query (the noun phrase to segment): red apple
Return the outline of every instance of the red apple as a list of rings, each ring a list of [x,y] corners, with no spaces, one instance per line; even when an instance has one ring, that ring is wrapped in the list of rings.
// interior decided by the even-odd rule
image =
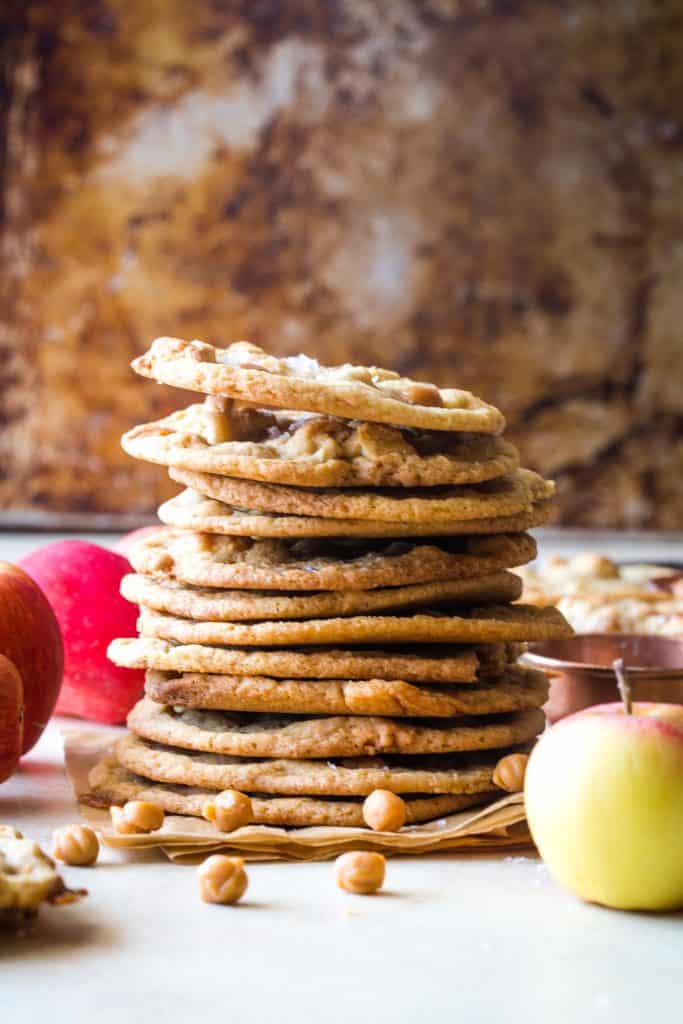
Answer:
[[[525,805],[532,836],[551,873],[563,884],[586,900],[621,909],[662,910],[683,908],[683,706],[637,702],[630,707],[618,703],[588,708],[558,722],[544,734],[530,756],[525,779]]]
[[[22,752],[23,734],[23,686],[21,678],[14,664],[5,655],[0,655],[0,782],[6,780],[14,772]]]
[[[18,566],[0,561],[0,652],[14,664],[23,685],[23,701],[25,708],[22,753],[26,753],[35,745],[53,712],[62,680],[63,658],[62,640],[58,622],[46,596],[30,576]]]
[[[158,524],[138,528],[122,536],[114,546],[113,550],[128,558],[129,551],[133,545],[146,536],[154,533],[158,533],[164,528]]]
[[[114,724],[122,722],[142,693],[144,682],[144,672],[114,666],[106,656],[107,645],[116,637],[135,636],[137,609],[119,594],[121,577],[132,570],[125,557],[93,543],[76,540],[67,540],[50,544],[29,554],[21,563],[42,588],[52,604],[63,633],[65,655],[64,680],[56,711],[61,713]]]

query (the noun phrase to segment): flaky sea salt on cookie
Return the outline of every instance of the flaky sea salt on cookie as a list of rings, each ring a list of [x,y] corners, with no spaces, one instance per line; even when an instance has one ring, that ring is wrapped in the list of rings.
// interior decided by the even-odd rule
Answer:
[[[168,813],[201,817],[205,801],[216,794],[211,790],[194,786],[176,785],[153,781],[129,772],[110,755],[93,768],[90,774],[90,791],[81,798],[83,802],[96,806],[122,803],[128,800],[143,800],[152,802]],[[364,827],[361,798],[294,796],[267,796],[262,794],[251,798],[253,824],[287,827],[326,826]],[[406,799],[407,823],[413,823],[431,820],[483,802],[494,796],[493,790],[480,793],[428,796],[414,796]]]
[[[134,371],[163,383],[207,394],[221,395],[284,409],[311,411],[339,417],[428,429],[498,434],[504,429],[505,419],[499,411],[466,391],[452,388],[442,389],[406,378],[381,368],[344,365],[328,368],[305,355],[282,358],[272,357],[257,346],[241,341],[222,349],[206,343],[165,337],[156,339],[149,350],[132,362]]]

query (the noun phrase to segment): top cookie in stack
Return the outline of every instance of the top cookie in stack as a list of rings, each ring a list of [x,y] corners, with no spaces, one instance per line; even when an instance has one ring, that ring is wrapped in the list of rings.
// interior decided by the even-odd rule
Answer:
[[[500,437],[505,422],[499,411],[463,390],[435,388],[378,368],[322,366],[304,355],[279,360],[242,341],[222,350],[201,342],[162,338],[132,365],[158,381],[205,393],[204,402],[126,433],[122,445],[132,456],[163,464],[188,489],[161,507],[160,516],[170,528],[144,539],[130,554],[136,574],[125,578],[122,592],[141,607],[140,638],[115,641],[109,653],[118,664],[147,668],[146,696],[129,716],[131,734],[93,774],[92,784],[99,797],[116,803],[142,793],[175,812],[199,814],[207,793],[236,786],[260,794],[254,802],[255,819],[274,824],[362,824],[361,798],[377,786],[407,794],[408,821],[425,820],[491,797],[493,768],[501,754],[531,741],[542,728],[546,679],[515,664],[520,642],[565,634],[571,630],[556,609],[514,605],[522,585],[508,570],[534,559],[536,546],[524,530],[545,520],[553,485],[518,465],[518,451]]]

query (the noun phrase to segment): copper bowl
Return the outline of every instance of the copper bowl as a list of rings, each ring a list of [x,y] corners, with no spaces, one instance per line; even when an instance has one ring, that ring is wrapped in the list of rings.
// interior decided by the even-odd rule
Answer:
[[[634,700],[674,703],[683,703],[683,639],[646,635],[624,634],[578,634],[570,637],[533,644],[521,659],[522,663],[545,672],[550,678],[550,695],[544,709],[548,719],[552,722],[594,704],[608,703],[620,699],[611,663],[621,657],[627,670]]]

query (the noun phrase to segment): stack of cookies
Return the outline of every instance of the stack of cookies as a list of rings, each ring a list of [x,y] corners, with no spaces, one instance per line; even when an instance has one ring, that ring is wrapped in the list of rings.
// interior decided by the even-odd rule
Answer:
[[[523,642],[564,635],[571,631],[555,608],[518,605],[522,582],[508,570],[534,559],[537,547],[525,530],[546,520],[553,485],[519,466],[517,451],[500,436],[505,423],[499,411],[464,391],[418,383],[385,370],[348,365],[328,368],[303,355],[280,359],[242,341],[222,350],[201,342],[162,338],[132,365],[141,375],[206,395],[203,402],[129,432],[122,441],[129,455],[163,465],[185,489],[158,511],[166,527],[140,541],[129,556],[136,573],[125,578],[122,593],[140,606],[139,637],[113,641],[109,656],[119,665],[146,669],[146,694],[129,716],[129,733],[91,774],[92,790],[101,801],[152,800],[171,812],[196,815],[215,791],[235,789],[251,794],[255,820],[265,824],[363,826],[363,798],[379,787],[404,796],[408,822],[427,821],[495,797],[494,766],[505,753],[527,747],[544,727],[545,676],[515,664]]]

